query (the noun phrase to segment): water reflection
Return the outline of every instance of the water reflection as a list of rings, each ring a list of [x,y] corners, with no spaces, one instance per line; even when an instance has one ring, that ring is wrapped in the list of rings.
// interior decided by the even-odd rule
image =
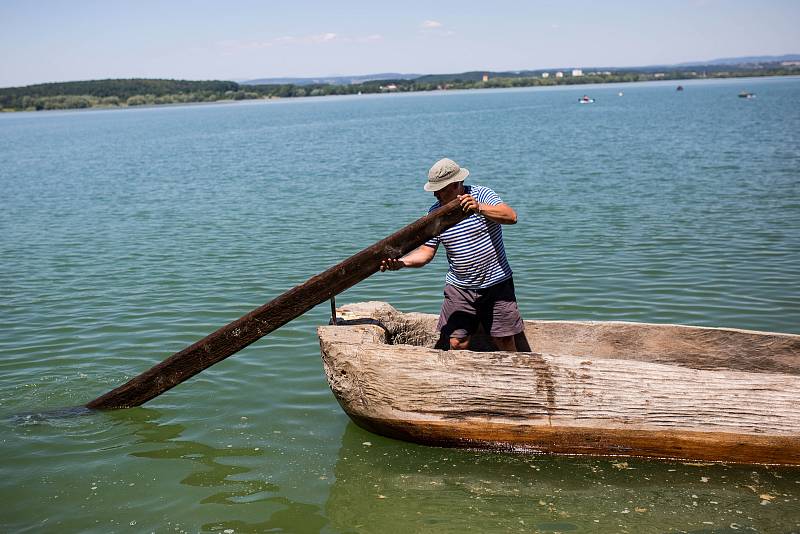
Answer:
[[[223,532],[227,531],[246,532],[285,531],[301,533],[317,533],[329,522],[322,514],[319,506],[297,502],[279,495],[280,487],[276,484],[256,479],[243,477],[254,470],[241,464],[244,457],[256,457],[271,461],[278,461],[274,451],[247,447],[214,447],[186,439],[180,439],[187,427],[183,424],[162,422],[164,418],[159,411],[147,408],[137,408],[129,410],[108,412],[110,417],[120,423],[133,426],[133,435],[138,438],[133,446],[139,450],[128,454],[133,457],[160,460],[187,460],[201,467],[179,481],[188,486],[207,488],[217,488],[221,490],[202,499],[199,504],[235,505],[259,503],[242,510],[242,515],[251,518],[265,515],[267,519],[246,521],[242,519],[208,522],[200,527],[203,532]],[[222,462],[239,458],[239,464],[228,464]]]
[[[335,470],[336,478],[325,511],[336,531],[385,532],[539,531],[544,532],[663,532],[674,530],[697,532],[757,531],[762,532],[785,532],[800,529],[800,516],[796,513],[800,491],[800,470],[681,462],[541,456],[429,448],[386,439],[367,433],[351,423],[346,429]]]
[[[247,522],[239,520],[216,522],[204,524],[202,528],[203,532],[225,532],[232,531],[238,533],[289,532],[300,534],[318,533],[328,522],[318,506],[294,502],[284,497],[273,497],[265,500],[284,507],[274,512],[265,520],[261,522]]]
[[[220,488],[225,489],[203,499],[200,504],[232,504],[249,503],[266,500],[280,489],[276,484],[254,479],[242,479],[243,475],[253,470],[247,467],[222,463],[217,460],[247,457],[269,457],[269,451],[251,448],[233,447],[219,448],[180,438],[186,427],[178,423],[160,423],[161,415],[158,411],[147,408],[138,408],[130,410],[110,412],[112,418],[120,419],[130,423],[135,423],[136,429],[133,434],[138,437],[137,445],[144,444],[154,446],[143,450],[138,450],[129,454],[133,457],[170,460],[183,459],[198,464],[203,468],[191,473],[180,481],[181,484],[197,487]]]

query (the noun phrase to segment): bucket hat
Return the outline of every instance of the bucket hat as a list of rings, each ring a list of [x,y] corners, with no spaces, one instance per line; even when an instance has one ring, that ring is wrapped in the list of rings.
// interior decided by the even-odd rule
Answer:
[[[448,158],[443,158],[436,162],[431,168],[428,173],[428,181],[424,186],[424,190],[430,192],[437,191],[452,183],[457,182],[464,181],[469,174],[469,170],[465,168],[461,168],[456,162]]]

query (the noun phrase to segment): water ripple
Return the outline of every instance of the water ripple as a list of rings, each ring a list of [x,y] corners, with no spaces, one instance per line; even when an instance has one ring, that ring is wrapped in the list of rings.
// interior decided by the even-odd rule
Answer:
[[[510,526],[594,530],[591,501],[622,510],[641,478],[619,482],[616,491],[589,466],[620,478],[628,471],[564,459],[549,462],[550,479],[530,478],[529,501],[521,508],[510,491],[520,472],[537,473],[538,461],[505,455],[478,456],[400,444],[351,429],[325,383],[314,328],[329,321],[326,303],[139,409],[69,418],[30,415],[84,403],[424,214],[433,199],[420,189],[430,162],[447,154],[471,168],[471,181],[491,186],[519,212],[519,224],[503,228],[522,312],[525,318],[665,322],[800,333],[800,107],[800,79],[747,81],[758,87],[759,100],[745,104],[735,97],[740,81],[696,83],[677,95],[672,84],[632,84],[617,98],[618,87],[592,87],[598,101],[591,107],[574,105],[577,88],[332,99],[98,112],[0,116],[0,293],[0,413],[3,417],[3,497],[14,505],[1,522],[10,531],[45,529],[72,531],[270,529],[302,524],[317,532],[329,518],[341,529],[354,528],[347,518],[363,516],[375,530],[387,530],[376,495],[388,495],[407,520],[436,497],[443,524],[461,525],[450,509],[472,518],[475,503]],[[795,487],[756,467],[736,474],[739,484],[698,516],[732,519],[723,509],[743,510],[758,531],[790,531],[798,526],[780,514],[798,500]],[[337,303],[385,299],[404,311],[439,312],[446,262],[442,251],[426,269],[376,274],[337,297]],[[660,472],[648,495],[670,520],[685,513],[689,495],[700,495],[695,470],[678,467],[680,473]],[[518,512],[574,485],[570,522],[545,522]],[[621,516],[610,530],[647,531],[667,523],[633,518],[637,512]],[[749,487],[778,487],[788,503],[759,504]],[[701,468],[718,482],[727,468]]]

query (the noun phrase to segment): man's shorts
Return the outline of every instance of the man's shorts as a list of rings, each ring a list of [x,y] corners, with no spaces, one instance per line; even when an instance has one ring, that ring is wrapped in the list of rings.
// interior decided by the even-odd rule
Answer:
[[[518,334],[525,329],[516,300],[513,279],[509,279],[487,288],[474,290],[461,288],[448,284],[444,288],[444,298],[437,328],[446,338],[465,339],[477,330],[478,324],[482,324],[486,332],[493,337],[505,337]]]

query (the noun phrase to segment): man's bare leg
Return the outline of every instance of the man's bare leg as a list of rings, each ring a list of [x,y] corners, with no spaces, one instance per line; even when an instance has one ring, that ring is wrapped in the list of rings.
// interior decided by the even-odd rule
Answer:
[[[497,337],[492,336],[492,341],[499,351],[516,352],[517,350],[515,340],[515,336],[511,336]],[[451,341],[452,344],[452,338]]]

